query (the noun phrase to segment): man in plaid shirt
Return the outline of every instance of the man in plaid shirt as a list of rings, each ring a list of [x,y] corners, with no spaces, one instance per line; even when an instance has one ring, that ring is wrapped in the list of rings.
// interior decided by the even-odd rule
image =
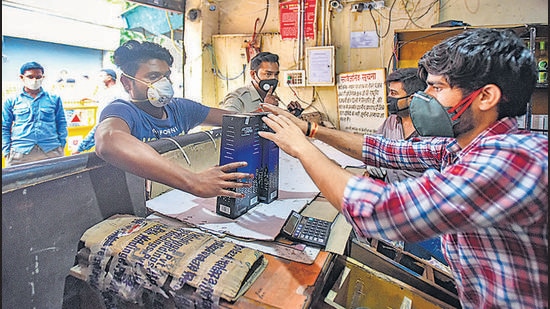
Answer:
[[[421,136],[404,141],[391,140],[375,135],[361,135],[320,127],[311,134],[311,125],[275,107],[262,106],[274,113],[263,119],[276,133],[260,132],[261,136],[274,141],[284,151],[299,159],[324,196],[342,212],[359,236],[414,242],[442,235],[442,249],[454,275],[462,308],[548,308],[548,140],[546,135],[518,130],[517,117],[525,114],[527,105],[535,88],[537,74],[534,57],[517,35],[510,30],[480,29],[467,30],[438,44],[419,60],[419,75],[428,82],[425,91],[416,93],[409,107],[414,126]],[[328,158],[306,139],[304,131],[369,165],[423,171],[419,177],[389,184],[351,174]]]

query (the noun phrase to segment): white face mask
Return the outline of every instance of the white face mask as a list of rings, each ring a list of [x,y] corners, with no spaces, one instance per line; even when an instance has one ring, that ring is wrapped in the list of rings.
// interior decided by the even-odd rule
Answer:
[[[24,85],[25,87],[31,90],[37,90],[41,87],[42,83],[42,79],[33,79],[25,78],[23,79]]]
[[[149,88],[147,92],[148,99],[152,105],[157,107],[161,107],[169,103],[173,96],[174,92],[172,84],[168,78],[164,77],[152,84],[148,85]]]
[[[174,90],[173,89],[172,84],[168,78],[164,77],[157,81],[151,84],[135,78],[124,73],[122,74],[134,80],[144,84],[148,86],[147,96],[149,101],[153,106],[158,107],[162,107],[170,102],[174,94]]]

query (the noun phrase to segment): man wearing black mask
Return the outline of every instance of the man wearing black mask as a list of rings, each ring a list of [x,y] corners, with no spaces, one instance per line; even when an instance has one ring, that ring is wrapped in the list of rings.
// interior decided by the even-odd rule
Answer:
[[[426,83],[417,76],[417,68],[402,68],[392,72],[387,76],[386,81],[388,91],[387,104],[389,116],[378,129],[377,133],[382,135],[387,138],[402,140],[407,140],[418,135],[413,125],[409,111],[410,102],[413,94],[418,91],[423,91],[426,87]],[[369,176],[383,180],[387,182],[401,181],[409,177],[416,177],[422,173],[397,169],[388,169],[369,166],[366,168]]]
[[[266,103],[277,106],[284,104],[275,93],[278,84],[279,70],[279,56],[269,52],[260,52],[250,60],[250,70],[251,84],[239,88],[227,94],[224,99],[220,104],[220,108],[238,112],[253,112],[260,109],[260,103]],[[297,110],[301,111],[302,109],[299,103],[295,101],[291,101],[286,107],[292,111]]]

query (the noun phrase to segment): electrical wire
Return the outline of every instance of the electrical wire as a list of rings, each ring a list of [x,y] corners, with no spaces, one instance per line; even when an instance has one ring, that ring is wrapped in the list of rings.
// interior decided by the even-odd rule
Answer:
[[[258,33],[261,33],[266,22],[268,16],[269,8],[270,5],[269,0],[266,0],[266,6],[264,19],[261,26],[260,27],[258,31]]]
[[[213,48],[211,44],[205,44],[204,46],[209,52],[211,63],[211,70],[214,75],[215,76],[220,79],[225,81],[234,80],[240,77],[245,74],[246,70],[246,64],[243,64],[243,70],[237,75],[233,77],[228,77],[222,74],[219,68],[218,67],[215,55]]]
[[[290,83],[286,84],[288,85],[293,94],[298,100],[300,102],[306,105],[306,106],[301,108],[305,111],[310,108],[314,109],[316,111],[322,115],[324,114],[325,115],[327,120],[333,124],[335,123],[330,119],[330,118],[327,110],[324,104],[323,104],[319,94],[316,89],[316,87],[312,87],[313,89],[313,98],[312,102],[309,103],[300,98],[294,88]],[[320,105],[323,109],[323,111],[319,110],[316,106],[313,105],[316,100],[315,97],[318,100]]]
[[[393,54],[388,63],[388,70],[389,68],[392,60],[395,56],[397,62],[397,50],[408,44],[416,41],[423,40],[432,36],[437,36],[448,32],[452,32],[458,30],[454,28],[452,29],[444,30],[432,33],[422,36],[416,38],[408,41],[406,41],[400,44],[399,42],[395,41],[395,46],[393,50]]]
[[[381,39],[385,38],[388,35],[391,28],[391,24],[392,20],[391,21],[391,16],[394,6],[397,1],[398,0],[394,0],[391,6],[390,7],[388,15],[388,24],[386,32],[382,36],[378,28],[378,26],[375,18],[372,12],[373,11],[372,7],[370,8],[369,9],[369,13],[373,21],[375,27],[375,31],[378,37]]]
[[[173,45],[176,51],[182,56],[184,55],[183,49],[178,46],[177,45],[174,39],[174,30],[172,24],[170,20],[168,11],[165,11],[165,14],[170,31],[170,38]],[[183,34],[183,31],[182,32]]]
[[[409,11],[407,8],[409,1],[407,0],[403,0],[400,2],[402,2],[405,13],[407,14],[408,20],[409,21],[414,25],[419,28],[423,28],[421,26],[417,24],[411,15],[411,14],[415,12],[418,2],[415,6],[414,2],[412,5],[414,7]],[[409,25],[407,24],[404,26],[406,27]],[[415,20],[422,18],[420,17]]]
[[[416,17],[411,16],[411,12],[408,10],[406,8],[408,0],[401,0],[405,8],[408,17],[409,18],[405,19],[411,21],[416,27],[423,28],[418,25],[415,22],[423,17],[429,13],[440,0],[435,0],[429,3],[426,7],[423,13]],[[387,68],[388,73],[391,67],[392,62],[398,63],[398,50],[403,46],[411,42],[416,40],[423,39],[432,35],[436,35],[447,31],[442,31],[435,34],[428,35],[399,45],[400,42],[394,41],[394,46],[392,50],[392,55],[388,61]],[[423,8],[418,9],[418,6],[411,11],[413,12],[417,10],[422,10]],[[404,19],[395,19],[394,22],[397,21]],[[397,0],[395,0],[392,6],[394,5]],[[384,15],[377,12],[382,16]],[[448,31],[454,31],[453,29]],[[390,23],[388,23],[389,28]],[[390,16],[391,19],[391,13]]]
[[[435,0],[430,3],[427,8],[423,13],[418,16],[414,18],[411,16],[411,12],[408,12],[410,11],[406,9],[408,1],[408,0],[407,1],[407,3],[403,2],[403,4],[409,20],[416,26],[416,27],[421,28],[423,27],[415,23],[423,17],[439,2],[439,0]],[[414,13],[415,10],[416,12],[417,7],[414,7],[412,11]],[[405,0],[401,0],[403,1]]]
[[[306,104],[307,106],[302,108],[304,109],[304,110],[312,106],[313,102],[311,102],[309,103],[300,98],[294,88],[291,83],[287,83],[287,85],[297,99],[302,103]]]

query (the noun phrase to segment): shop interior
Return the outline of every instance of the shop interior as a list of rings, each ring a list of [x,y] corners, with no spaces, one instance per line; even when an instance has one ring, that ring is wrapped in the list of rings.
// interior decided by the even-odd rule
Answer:
[[[64,157],[9,167],[2,166],[2,307],[9,308],[398,308],[461,308],[453,277],[442,255],[439,241],[411,245],[380,239],[357,237],[351,226],[320,192],[297,160],[282,152],[278,154],[278,198],[270,203],[261,203],[240,217],[228,218],[216,213],[216,198],[201,198],[131,174],[106,163],[92,150],[73,155],[74,142],[79,141],[95,126],[97,106],[87,98],[79,96],[65,104],[66,114],[72,123]],[[174,56],[175,94],[217,108],[227,93],[250,82],[249,57],[262,50],[279,54],[280,68],[278,95],[284,105],[297,100],[304,109],[299,117],[325,127],[362,134],[373,134],[389,114],[378,106],[354,106],[345,103],[357,99],[357,92],[346,92],[343,85],[359,76],[375,76],[374,80],[353,85],[379,102],[386,102],[387,94],[382,86],[386,75],[399,68],[415,67],[419,58],[435,44],[470,28],[511,29],[522,37],[536,57],[540,56],[541,42],[548,42],[547,2],[538,0],[518,1],[417,1],[317,0],[264,1],[238,0],[130,0],[120,15],[125,22],[124,30],[136,32],[146,39],[162,43]],[[129,225],[158,228],[168,233],[184,233],[189,237],[204,237],[206,242],[218,241],[229,250],[238,250],[250,269],[228,263],[221,276],[226,290],[205,291],[198,280],[190,280],[180,288],[175,277],[158,279],[159,286],[141,286],[139,290],[119,286],[119,291],[102,292],[89,282],[90,247],[97,234],[108,235],[118,228]],[[219,164],[223,130],[219,127],[201,127],[188,134],[148,143],[160,154],[194,172]],[[302,215],[331,222],[327,243],[321,246],[291,240],[280,232],[293,210]],[[548,135],[548,82],[540,80],[537,84],[526,114],[519,123],[525,129]],[[344,168],[362,174],[362,163],[319,141],[311,141]],[[101,64],[109,63],[114,47],[102,52]],[[140,257],[146,265],[157,263],[156,257]],[[8,87],[3,82],[3,101]],[[207,270],[199,273],[205,281]]]

